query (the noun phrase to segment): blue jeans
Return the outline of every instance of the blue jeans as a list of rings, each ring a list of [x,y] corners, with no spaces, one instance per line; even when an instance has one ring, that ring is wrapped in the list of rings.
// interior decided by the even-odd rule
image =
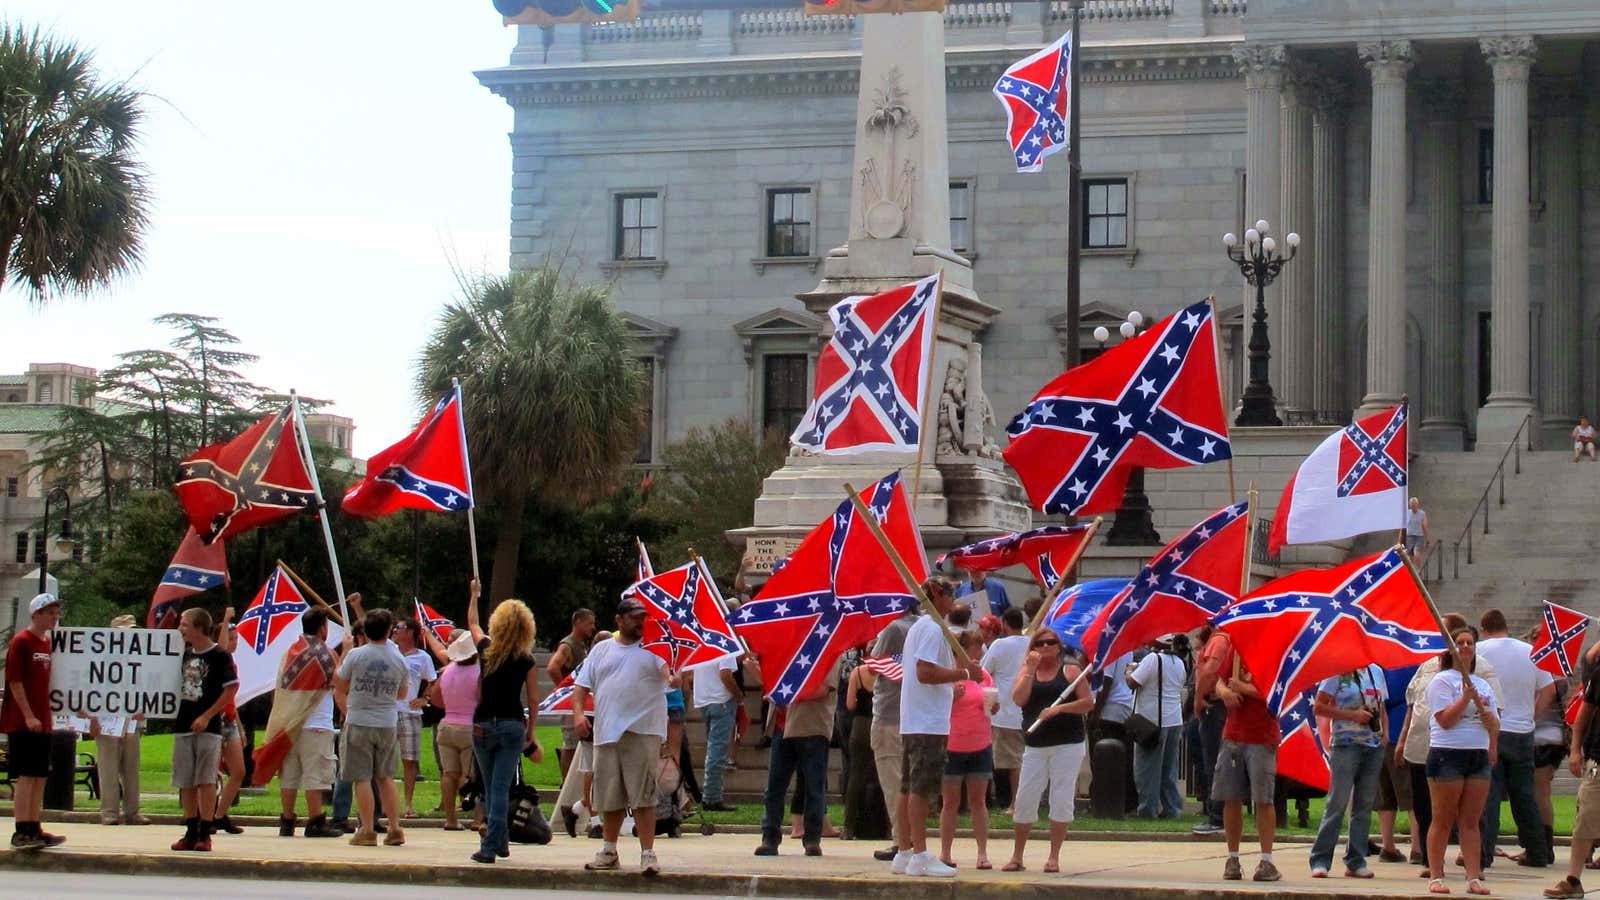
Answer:
[[[704,803],[721,803],[724,799],[723,782],[729,744],[734,731],[737,705],[737,701],[730,699],[724,702],[710,704],[702,709],[707,732],[703,797]]]
[[[1534,794],[1534,741],[1532,732],[1522,733],[1501,732],[1498,739],[1497,759],[1492,768],[1492,782],[1480,824],[1482,847],[1482,863],[1485,868],[1491,866],[1496,841],[1499,833],[1501,800],[1508,798],[1521,845],[1533,861],[1553,862],[1546,851],[1543,822],[1538,810]]]
[[[482,800],[486,811],[486,827],[480,841],[480,852],[489,853],[508,848],[509,791],[514,781],[524,743],[525,724],[519,719],[495,719],[474,724],[473,748],[475,760],[483,788]]]
[[[1343,744],[1332,747],[1329,760],[1331,774],[1329,792],[1309,860],[1311,868],[1329,868],[1342,829],[1346,805],[1350,807],[1350,829],[1344,860],[1347,870],[1358,871],[1366,868],[1371,816],[1386,747],[1382,745],[1369,747],[1356,744]]]
[[[805,791],[803,841],[809,844],[820,840],[825,814],[825,790],[828,760],[828,737],[816,736],[797,738],[774,737],[770,751],[768,780],[764,796],[764,812],[761,826],[763,843],[777,846],[780,842],[785,820],[786,793],[790,779],[797,772],[801,775]]]
[[[1162,727],[1152,747],[1135,744],[1135,774],[1139,797],[1138,815],[1149,818],[1160,816],[1176,817],[1182,814],[1183,798],[1178,786],[1178,771],[1179,753],[1182,743],[1182,725]]]
[[[353,786],[351,782],[341,780],[334,783],[332,791],[332,820],[341,823],[347,821],[353,798]]]

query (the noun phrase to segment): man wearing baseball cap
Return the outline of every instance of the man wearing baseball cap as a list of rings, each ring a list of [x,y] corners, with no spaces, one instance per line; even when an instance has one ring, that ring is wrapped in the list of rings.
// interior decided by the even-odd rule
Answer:
[[[30,627],[17,632],[10,643],[6,659],[6,694],[0,708],[0,730],[8,735],[8,764],[14,788],[15,831],[10,846],[18,851],[57,846],[66,838],[41,831],[40,815],[45,784],[48,774],[53,717],[50,710],[48,697],[51,663],[50,631],[59,623],[61,603],[53,594],[41,593],[30,600]]]
[[[637,598],[625,595],[616,611],[617,630],[612,640],[596,645],[574,677],[572,726],[579,739],[593,738],[593,807],[601,814],[603,843],[594,860],[585,865],[589,870],[612,870],[620,868],[617,841],[626,812],[632,809],[641,848],[641,874],[651,877],[660,872],[654,849],[657,765],[667,732],[666,690],[668,678],[666,663],[639,644],[647,611]],[[592,726],[582,711],[591,692],[594,696],[594,717]]]

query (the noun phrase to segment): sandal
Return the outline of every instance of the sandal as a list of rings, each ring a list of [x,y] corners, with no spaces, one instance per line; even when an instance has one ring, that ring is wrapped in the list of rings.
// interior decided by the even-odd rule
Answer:
[[[1449,894],[1450,891],[1442,878],[1433,878],[1429,880],[1428,889],[1429,893],[1434,894]]]
[[[1027,870],[1023,863],[1017,860],[1013,859],[1003,865],[1001,871],[1006,872],[1019,872]]]
[[[1472,878],[1467,880],[1467,886],[1466,890],[1468,894],[1477,895],[1488,895],[1492,892],[1483,882],[1482,878]]]
[[[1059,864],[1055,861],[1047,861],[1042,868],[1043,873],[1059,873]]]
[[[992,866],[989,860],[985,857],[980,856],[977,860],[975,867],[978,870],[991,870]]]
[[[939,860],[941,863],[952,868],[958,868],[957,864],[952,860],[944,857],[940,857]]]

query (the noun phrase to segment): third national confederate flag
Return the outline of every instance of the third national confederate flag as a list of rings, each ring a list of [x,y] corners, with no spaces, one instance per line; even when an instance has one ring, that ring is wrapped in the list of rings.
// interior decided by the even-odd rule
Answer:
[[[1546,601],[1543,605],[1541,619],[1541,631],[1533,645],[1530,657],[1537,667],[1558,678],[1570,677],[1578,668],[1577,661],[1581,652],[1589,621],[1589,615]]]
[[[919,444],[927,387],[936,331],[935,310],[941,276],[935,275],[876,295],[847,297],[828,310],[835,332],[817,358],[814,395],[810,406],[790,439],[795,445],[820,454],[842,454],[884,450],[915,450]]]
[[[1025,532],[1002,535],[952,550],[938,557],[937,564],[946,562],[970,572],[987,572],[1017,564],[1025,565],[1037,581],[1048,590],[1053,588],[1088,535],[1089,525],[1069,526],[1047,526]]]
[[[1210,304],[1200,301],[1168,317],[1141,334],[1068,371],[1046,385],[1008,425],[1011,442],[1002,455],[1018,475],[1034,507],[1048,513],[1091,514],[1118,508],[1132,467],[1177,468],[1228,459],[1231,454],[1218,378],[1214,316]]]
[[[1269,551],[1274,553],[1283,545],[1335,540],[1375,531],[1404,529],[1407,509],[1407,404],[1403,404],[1357,420],[1328,437],[1306,458],[1285,488],[1269,532]]]
[[[655,574],[635,583],[622,594],[642,602],[647,613],[641,645],[663,659],[672,671],[709,662],[742,652],[742,648],[726,618],[726,607],[713,582],[699,563],[691,562],[677,568]]]
[[[406,437],[375,455],[368,461],[365,477],[347,491],[341,505],[341,512],[360,517],[376,517],[407,509],[449,512],[473,507],[473,497],[459,384],[454,386]]]
[[[231,441],[203,448],[181,463],[174,489],[191,525],[206,543],[227,538],[313,507],[316,501],[308,468],[310,460],[303,458],[296,438],[292,405],[262,419]]]
[[[1091,667],[1099,672],[1110,662],[1158,637],[1199,627],[1237,598],[1242,581],[1249,515],[1247,502],[1238,502],[1218,511],[1163,548],[1096,616],[1084,633],[1080,644],[1091,656]]]
[[[153,594],[146,624],[147,628],[176,628],[182,598],[200,592],[225,584],[229,581],[225,545],[222,540],[206,545],[192,526],[187,531],[180,545]]]
[[[804,537],[785,565],[768,580],[754,599],[742,605],[733,618],[736,630],[760,661],[764,693],[781,706],[799,697],[813,695],[837,658],[846,650],[867,643],[906,608],[917,602],[849,500]],[[927,579],[926,555],[898,471],[870,486],[860,495],[917,582]]]
[[[1072,34],[1069,30],[1053,43],[1007,68],[992,90],[1005,108],[1008,123],[1007,137],[1019,172],[1041,172],[1044,158],[1066,148],[1069,110],[1071,101],[1069,72]]]
[[[1269,709],[1281,713],[1292,699],[1328,677],[1349,672],[1373,662],[1384,668],[1411,666],[1443,651],[1446,645],[1431,612],[1396,548],[1330,569],[1308,569],[1268,582],[1216,616],[1216,626],[1229,635],[1245,667],[1259,684],[1272,683],[1265,699]]]

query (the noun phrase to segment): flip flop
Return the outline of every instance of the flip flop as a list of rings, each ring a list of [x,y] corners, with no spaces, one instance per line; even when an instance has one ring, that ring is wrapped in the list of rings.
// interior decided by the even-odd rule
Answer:
[[[992,870],[992,865],[987,858],[980,858],[974,867],[979,870]]]
[[[1055,862],[1046,862],[1042,868],[1043,873],[1059,873],[1059,865]]]
[[[1436,894],[1449,894],[1450,891],[1442,878],[1434,878],[1430,879],[1428,887],[1429,893]]]
[[[1001,871],[1006,872],[1015,872],[1026,871],[1026,867],[1022,863],[1012,860],[1004,864]]]
[[[1492,894],[1490,890],[1483,882],[1482,878],[1473,878],[1468,880],[1467,884],[1466,893],[1474,895],[1487,895]]]

